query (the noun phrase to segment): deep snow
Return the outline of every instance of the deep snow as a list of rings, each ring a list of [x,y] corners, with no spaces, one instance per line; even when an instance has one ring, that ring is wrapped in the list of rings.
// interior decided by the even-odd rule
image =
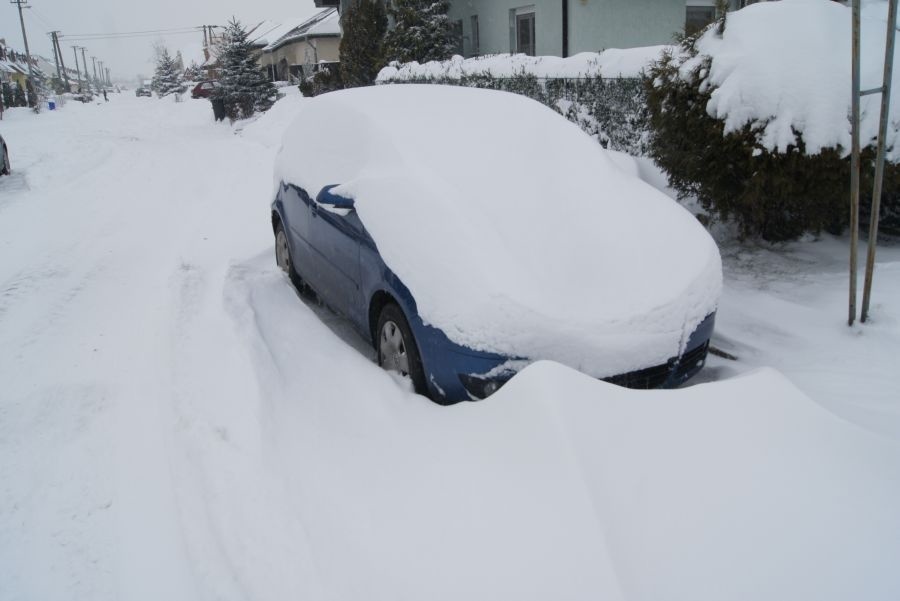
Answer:
[[[719,381],[675,391],[636,392],[617,388],[549,363],[533,364],[488,401],[442,408],[415,396],[378,367],[340,320],[298,296],[274,265],[268,209],[277,139],[303,100],[289,96],[260,120],[236,128],[212,122],[208,103],[138,99],[126,93],[105,105],[70,105],[55,113],[7,112],[0,129],[9,143],[15,174],[0,181],[0,599],[600,599],[843,599],[893,600],[900,594],[900,430],[896,352],[900,345],[900,253],[895,246],[881,249],[872,325],[843,326],[845,240],[799,242],[780,251],[725,243],[726,284],[715,343],[740,356],[740,362],[715,361],[704,375]],[[640,161],[633,167],[650,181],[659,175]]]

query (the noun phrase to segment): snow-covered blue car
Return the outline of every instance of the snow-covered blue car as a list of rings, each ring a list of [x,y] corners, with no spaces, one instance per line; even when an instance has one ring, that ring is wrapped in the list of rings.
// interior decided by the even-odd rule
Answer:
[[[704,365],[721,287],[721,261],[714,241],[687,211],[628,171],[627,158],[611,157],[597,143],[559,115],[531,100],[500,92],[438,86],[397,85],[335,92],[307,101],[286,134],[276,162],[277,187],[271,213],[277,263],[297,283],[309,286],[335,311],[347,317],[375,347],[379,365],[409,377],[417,391],[442,404],[487,397],[530,362],[549,358],[594,376],[633,387],[679,386]]]

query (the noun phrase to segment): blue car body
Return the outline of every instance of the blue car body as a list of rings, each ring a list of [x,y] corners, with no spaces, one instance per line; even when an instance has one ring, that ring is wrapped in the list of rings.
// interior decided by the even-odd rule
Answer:
[[[375,342],[375,330],[381,309],[387,302],[395,302],[406,316],[419,351],[430,398],[442,404],[483,398],[513,376],[515,368],[505,368],[518,358],[477,351],[454,343],[439,329],[425,324],[419,316],[414,296],[383,260],[375,243],[350,203],[343,205],[338,198],[329,195],[330,185],[313,199],[305,189],[282,182],[272,205],[272,228],[280,222],[286,234],[293,265],[298,276],[333,310],[346,317],[365,338]],[[714,324],[713,313],[691,335],[684,354],[671,359],[665,364],[609,378],[611,382],[635,388],[673,387],[681,384],[698,372],[704,364]]]

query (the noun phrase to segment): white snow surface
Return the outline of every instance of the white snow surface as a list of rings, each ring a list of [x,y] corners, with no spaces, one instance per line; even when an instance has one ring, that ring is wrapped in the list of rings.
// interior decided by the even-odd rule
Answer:
[[[424,322],[442,329],[453,341],[475,349],[531,359],[553,359],[600,378],[663,363],[683,351],[688,336],[715,307],[721,290],[721,264],[716,244],[692,215],[637,177],[621,171],[596,142],[553,111],[530,99],[506,93],[449,86],[411,85],[379,86],[323,95],[307,103],[286,134],[276,165],[276,181],[300,185],[314,197],[326,184],[342,184],[336,191],[355,199],[358,213],[388,266],[410,288]]]
[[[541,78],[571,78],[600,76],[608,78],[638,78],[650,62],[657,59],[670,46],[651,46],[626,49],[610,49],[600,52],[586,52],[563,58],[552,56],[530,56],[522,54],[502,54],[478,56],[466,59],[457,55],[446,61],[433,61],[422,64],[414,61],[407,63],[393,63],[383,68],[377,76],[377,83],[397,82],[421,78],[444,79],[458,79],[463,76],[486,75],[500,78],[526,74]]]
[[[413,394],[374,364],[371,351],[340,318],[298,296],[274,264],[270,222],[271,170],[281,132],[308,101],[289,95],[261,119],[234,127],[214,123],[208,101],[140,99],[126,93],[99,104],[70,103],[55,112],[6,111],[0,129],[12,152],[13,176],[0,178],[0,600],[174,601],[545,600],[709,601],[770,599],[893,601],[900,597],[900,372],[895,368],[900,331],[900,247],[880,248],[871,324],[844,326],[846,239],[805,240],[784,249],[726,245],[726,282],[715,343],[740,356],[735,363],[717,359],[703,375],[717,381],[675,391],[629,392],[548,362],[533,364],[485,402],[441,408]],[[642,160],[639,173],[658,179]]]
[[[712,64],[705,76],[708,83],[716,87],[707,106],[710,115],[724,121],[726,133],[739,130],[749,123],[758,130],[758,142],[768,150],[783,152],[796,141],[795,131],[802,133],[808,154],[818,154],[824,148],[839,147],[847,155],[851,147],[851,8],[829,0],[783,0],[778,2],[761,2],[729,14],[723,36],[712,27],[698,42],[699,55],[682,65],[682,75],[687,79],[704,56],[712,57]],[[861,45],[861,81],[863,90],[880,87],[884,68],[887,1],[871,1],[863,5]],[[879,122],[881,95],[862,98],[861,139],[863,147],[876,142]],[[900,128],[900,86],[894,85],[892,94],[888,146],[892,160],[900,158],[897,141]],[[900,81],[900,62],[895,55],[893,80]]]

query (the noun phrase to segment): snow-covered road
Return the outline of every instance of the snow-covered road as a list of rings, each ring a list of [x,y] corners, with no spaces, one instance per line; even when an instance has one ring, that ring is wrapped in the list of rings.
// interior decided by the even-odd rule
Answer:
[[[0,180],[0,599],[237,599],[420,600],[497,599],[897,599],[900,589],[900,429],[891,399],[900,379],[883,353],[898,350],[898,304],[879,304],[879,334],[833,332],[805,341],[823,305],[804,311],[808,295],[827,296],[829,278],[785,291],[794,275],[762,283],[759,269],[737,269],[720,311],[721,340],[754,367],[774,360],[817,404],[771,369],[680,391],[636,392],[610,387],[551,364],[534,365],[488,402],[440,408],[416,396],[372,363],[371,353],[343,322],[299,297],[274,266],[268,208],[278,135],[301,100],[289,96],[262,119],[239,128],[213,123],[207,101],[176,103],[122,94],[105,105],[69,105],[54,113],[7,112],[0,128],[10,147],[15,174]],[[846,371],[865,361],[878,380],[844,403],[835,388],[856,386]],[[848,363],[814,347],[849,337],[855,359]],[[748,369],[716,360],[707,378],[722,379]],[[772,328],[773,313],[784,309],[795,327]],[[820,401],[815,374],[828,373]]]

